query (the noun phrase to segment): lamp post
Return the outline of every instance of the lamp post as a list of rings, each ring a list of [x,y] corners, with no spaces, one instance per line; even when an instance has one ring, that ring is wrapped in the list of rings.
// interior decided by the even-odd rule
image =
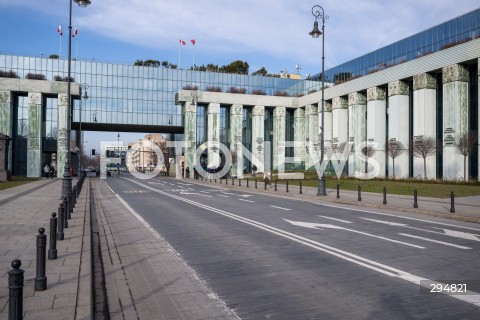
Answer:
[[[320,151],[320,164],[322,167],[324,160],[324,103],[324,91],[325,87],[324,84],[325,80],[324,75],[324,62],[325,58],[324,53],[324,45],[325,33],[324,35],[325,20],[329,18],[329,17],[325,15],[324,10],[321,6],[317,5],[312,7],[312,13],[315,18],[314,26],[313,30],[309,33],[313,38],[317,38],[322,34],[322,71],[321,75],[322,89],[321,112],[322,115],[320,141],[321,145],[320,146],[321,150]],[[323,176],[319,177],[317,195],[320,196],[326,196],[326,181],[325,175],[322,169],[322,175]],[[318,21],[319,17],[322,21],[322,30],[320,31],[318,27]]]
[[[62,199],[66,199],[68,195],[72,188],[71,173],[70,175],[71,165],[70,143],[71,123],[71,114],[72,110],[71,97],[71,55],[72,21],[72,0],[69,0],[69,14],[68,37],[68,63],[67,92],[67,132],[66,159],[63,178],[62,183]],[[81,7],[85,7],[92,3],[90,0],[73,0]]]
[[[81,158],[83,154],[83,146],[82,125],[82,106],[80,103],[80,105],[79,112],[80,110],[79,120],[80,144],[80,151],[79,164],[79,168],[82,169],[82,163]],[[87,90],[89,87],[90,86],[86,83],[82,83],[81,88],[84,90],[82,98],[84,99],[85,105],[86,107],[86,102],[89,97],[88,96]]]

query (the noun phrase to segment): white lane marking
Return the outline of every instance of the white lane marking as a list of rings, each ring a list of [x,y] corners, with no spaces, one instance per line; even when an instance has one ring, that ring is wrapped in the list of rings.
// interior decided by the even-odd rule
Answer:
[[[271,207],[287,211],[289,211],[292,209],[277,206],[271,205],[269,206]]]
[[[432,242],[454,247],[462,249],[471,249],[473,248],[458,245],[446,242],[436,240],[428,238],[426,238],[409,234],[401,233],[399,233],[399,235],[419,239],[426,241]]]
[[[340,222],[349,224],[354,223],[346,220],[344,220],[340,219],[326,216],[322,215],[316,215],[319,217],[332,220]]]
[[[198,195],[206,197],[213,197],[211,196],[199,193],[191,192],[180,192],[180,194],[191,195]]]
[[[208,194],[211,192],[208,191],[200,191],[200,192]],[[195,189],[190,189],[193,190]]]
[[[229,198],[229,196],[227,195],[218,194],[218,196]]]
[[[431,227],[433,228],[442,230],[443,232],[434,231],[420,228],[413,227],[406,224],[404,224],[392,222],[380,220],[372,219],[361,217],[359,218],[379,223],[387,224],[389,225],[403,227],[430,233],[440,234],[441,235],[459,238],[465,239],[469,240],[480,241],[480,239],[474,234],[458,231],[447,229],[436,227]]]
[[[453,224],[433,221],[422,219],[410,217],[402,216],[391,214],[366,210],[351,208],[340,206],[332,205],[310,201],[306,201],[308,202],[323,206],[335,208],[352,211],[361,212],[371,213],[373,214],[389,216],[391,217],[404,219],[424,222],[432,224],[444,225],[459,228],[473,230],[480,232],[480,229],[471,227],[461,226]]]
[[[148,183],[150,184],[163,185],[164,185],[164,183],[156,182],[149,181]]]
[[[223,192],[222,191],[223,194],[232,195],[237,195],[235,193]]]
[[[238,199],[238,200],[251,203],[256,202],[254,201],[253,201],[245,199]]]
[[[246,224],[285,238],[323,252],[364,267],[392,277],[396,277],[417,285],[429,288],[428,283],[431,283],[431,279],[420,277],[404,271],[360,256],[310,239],[261,223],[257,221],[246,218],[209,206],[156,189],[131,179],[123,178],[143,187],[161,194],[190,204]],[[472,295],[448,295],[451,297],[480,307],[480,294],[476,294],[472,291]],[[430,282],[422,282],[422,280],[426,280]]]
[[[243,194],[242,195],[238,195],[236,196],[243,197],[250,197],[253,195]]]
[[[425,249],[425,247],[416,245],[409,243],[400,241],[368,233],[356,230],[329,224],[322,224],[305,222],[295,221],[291,221],[286,219],[282,219],[294,225],[300,226],[303,227],[316,229],[318,227],[328,229],[332,229],[343,230],[352,232],[380,239],[387,241],[396,243],[413,247],[421,249]]]

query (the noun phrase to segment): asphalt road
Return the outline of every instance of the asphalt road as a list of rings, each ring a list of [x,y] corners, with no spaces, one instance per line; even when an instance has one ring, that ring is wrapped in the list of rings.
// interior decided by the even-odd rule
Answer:
[[[355,210],[312,202],[271,196],[224,188],[220,185],[206,186],[163,177],[142,181],[127,175],[108,179],[108,185],[155,229],[159,232],[220,298],[242,319],[480,319],[480,313],[480,229],[478,225],[417,215],[376,210]]]

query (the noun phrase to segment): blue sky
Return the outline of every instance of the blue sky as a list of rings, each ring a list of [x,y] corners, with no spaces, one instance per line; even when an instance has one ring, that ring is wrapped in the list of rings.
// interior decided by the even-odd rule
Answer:
[[[180,51],[180,67],[187,68],[192,65],[193,48],[189,40],[195,38],[195,65],[210,63],[224,65],[236,60],[248,61],[252,72],[264,67],[271,73],[277,73],[283,70],[296,74],[296,65],[301,65],[300,74],[315,74],[321,70],[321,39],[312,39],[308,34],[313,26],[312,5],[321,4],[329,17],[325,27],[325,64],[327,69],[455,17],[479,7],[479,0],[362,0],[326,0],[321,2],[300,0],[239,0],[235,1],[219,0],[91,0],[92,4],[86,8],[80,8],[74,2],[72,25],[78,27],[78,58],[131,64],[138,59],[154,59],[179,64],[179,37],[183,38],[187,43]],[[41,56],[59,52],[58,24],[63,26],[62,57],[67,55],[68,0],[0,0],[0,53]],[[95,148],[95,141],[100,137],[115,141],[117,135],[112,133],[94,135],[90,133],[85,136],[90,148]],[[142,135],[121,133],[126,142]],[[72,46],[74,56],[76,45],[75,40]]]

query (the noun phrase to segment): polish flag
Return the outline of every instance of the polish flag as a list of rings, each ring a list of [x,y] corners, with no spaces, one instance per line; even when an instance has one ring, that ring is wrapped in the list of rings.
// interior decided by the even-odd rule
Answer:
[[[72,37],[74,37],[78,35],[78,27],[75,27],[74,31],[72,35]]]
[[[62,27],[60,24],[57,29],[57,31],[61,37],[63,35],[62,31]]]
[[[195,45],[195,39],[191,39],[190,42],[191,40],[192,45]]]
[[[179,44],[185,45],[186,43],[181,37],[179,41],[181,43]]]

